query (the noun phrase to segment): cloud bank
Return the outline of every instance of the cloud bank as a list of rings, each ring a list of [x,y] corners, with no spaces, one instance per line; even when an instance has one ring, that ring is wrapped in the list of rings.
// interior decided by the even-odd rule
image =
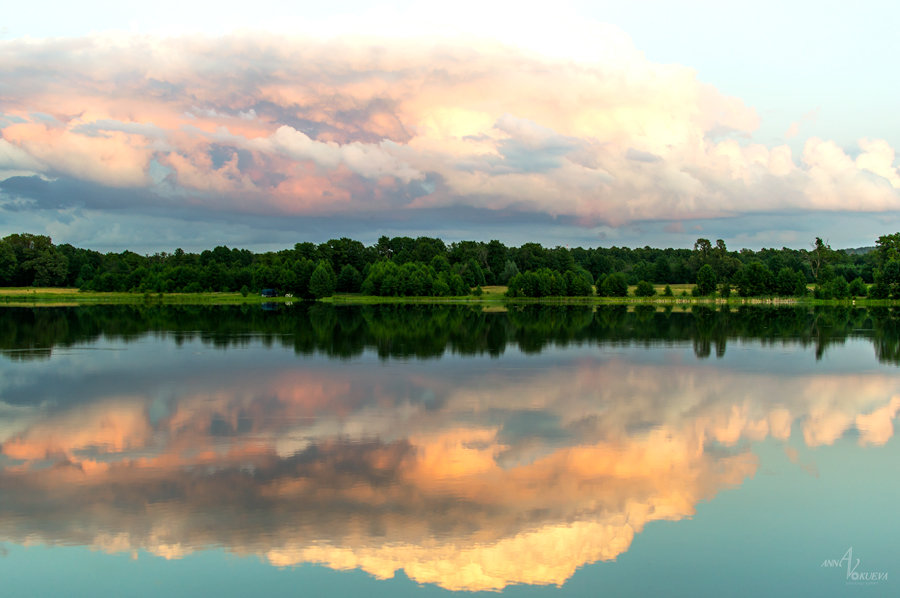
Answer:
[[[17,40],[0,43],[4,57],[0,75],[0,210],[112,210],[105,200],[114,191],[118,209],[191,213],[192,217],[358,217],[367,213],[417,218],[435,211],[474,210],[554,219],[582,227],[617,226],[644,221],[682,221],[801,210],[887,212],[900,208],[900,181],[893,148],[884,140],[862,139],[851,152],[826,139],[808,138],[797,155],[788,145],[769,147],[751,141],[760,118],[752,108],[704,83],[686,66],[651,63],[614,27],[600,27],[577,60],[484,40],[350,37],[281,37],[252,34],[209,37],[110,36],[79,39]],[[49,190],[42,195],[28,192],[20,177],[41,177]],[[73,183],[95,189],[98,193],[67,194]]]

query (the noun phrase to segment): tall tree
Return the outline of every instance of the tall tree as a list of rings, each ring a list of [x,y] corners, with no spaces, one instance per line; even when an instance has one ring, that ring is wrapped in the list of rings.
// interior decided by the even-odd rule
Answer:
[[[891,234],[883,235],[878,238],[876,242],[876,248],[879,260],[879,265],[882,266],[890,260],[900,260],[900,232]]]
[[[816,281],[818,281],[833,252],[829,245],[820,237],[816,237],[812,249],[809,254],[809,260],[813,275]]]

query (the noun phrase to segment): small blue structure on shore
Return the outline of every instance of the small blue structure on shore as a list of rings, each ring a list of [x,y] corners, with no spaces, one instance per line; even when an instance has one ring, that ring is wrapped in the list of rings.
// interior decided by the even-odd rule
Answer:
[[[275,290],[270,288],[266,288],[261,290],[261,296],[269,298],[278,296]]]

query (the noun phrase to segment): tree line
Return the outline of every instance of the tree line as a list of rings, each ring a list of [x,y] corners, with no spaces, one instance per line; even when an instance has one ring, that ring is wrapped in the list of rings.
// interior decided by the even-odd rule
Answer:
[[[820,298],[870,294],[879,298],[900,298],[900,233],[879,237],[874,247],[855,250],[834,250],[819,237],[806,249],[729,250],[722,240],[697,239],[692,249],[546,247],[534,242],[511,248],[497,240],[446,243],[433,237],[381,237],[376,244],[368,246],[346,237],[319,244],[301,242],[288,249],[260,253],[222,246],[196,253],[176,249],[145,256],[132,251],[103,253],[66,244],[55,245],[48,236],[22,233],[0,238],[0,286],[63,286],[95,291],[168,292],[231,292],[258,293],[264,288],[302,298],[325,297],[337,292],[392,296],[462,296],[483,285],[507,285],[509,296],[524,297],[592,295],[624,296],[634,284],[638,295],[655,295],[654,285],[692,284],[696,295],[803,295],[811,283]]]

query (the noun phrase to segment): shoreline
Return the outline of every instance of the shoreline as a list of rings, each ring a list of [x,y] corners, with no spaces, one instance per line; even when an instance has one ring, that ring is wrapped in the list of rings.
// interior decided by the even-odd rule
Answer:
[[[262,297],[258,295],[243,296],[239,292],[219,293],[159,293],[97,292],[63,288],[0,288],[0,307],[53,307],[99,305],[259,305],[267,303],[291,304],[298,301],[320,302],[335,305],[375,305],[379,304],[436,305],[482,305],[490,307],[525,305],[573,305],[594,306],[603,305],[706,306],[738,306],[749,305],[772,306],[814,306],[885,307],[900,306],[900,300],[858,298],[836,299],[816,299],[812,297],[684,297],[680,296],[668,297],[659,296],[645,297],[607,297],[589,296],[573,297],[509,298],[498,292],[487,292],[480,296],[472,295],[449,297],[417,297],[369,296],[354,294],[339,294],[316,300],[306,300],[289,297]]]

